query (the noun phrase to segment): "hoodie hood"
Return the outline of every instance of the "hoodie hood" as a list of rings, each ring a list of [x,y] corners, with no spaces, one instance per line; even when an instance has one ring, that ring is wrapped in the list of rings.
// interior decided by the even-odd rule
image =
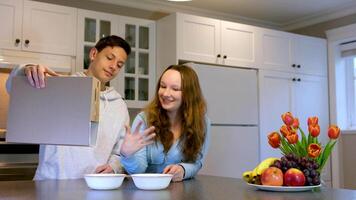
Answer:
[[[107,101],[112,101],[117,99],[121,99],[123,97],[112,87],[107,87],[106,90],[100,92],[100,99]]]
[[[107,87],[104,91],[100,91],[100,99],[106,101],[104,102],[111,101],[119,99],[122,99],[122,96],[112,87]],[[77,72],[73,75],[75,76],[79,76],[84,77],[87,75],[83,72]]]

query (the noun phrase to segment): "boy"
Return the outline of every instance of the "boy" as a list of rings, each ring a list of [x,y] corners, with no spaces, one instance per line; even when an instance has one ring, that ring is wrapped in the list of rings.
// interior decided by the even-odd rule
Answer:
[[[97,43],[90,51],[90,64],[88,70],[84,72],[78,72],[73,76],[92,76],[96,78],[101,82],[100,103],[100,110],[97,138],[97,144],[93,147],[68,146],[54,145],[40,145],[39,162],[34,180],[53,179],[72,179],[83,178],[84,174],[91,173],[122,173],[123,170],[120,163],[119,153],[121,144],[125,133],[125,127],[129,122],[129,117],[127,107],[120,94],[114,88],[105,86],[105,84],[116,77],[126,60],[131,51],[129,44],[121,38],[113,35],[102,38]],[[44,65],[25,65],[13,70],[10,75],[7,81],[7,86],[8,92],[11,88],[11,80],[13,76],[20,75],[26,75],[28,80],[31,85],[37,88],[41,88],[45,87],[45,76],[61,76]]]

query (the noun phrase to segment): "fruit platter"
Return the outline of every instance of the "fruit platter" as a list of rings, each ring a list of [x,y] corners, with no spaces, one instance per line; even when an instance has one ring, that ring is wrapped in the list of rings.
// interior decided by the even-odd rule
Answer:
[[[279,132],[273,132],[268,135],[268,141],[271,147],[280,150],[282,155],[280,158],[271,157],[264,160],[251,171],[247,171],[242,174],[243,179],[247,182],[247,184],[261,190],[290,192],[311,190],[321,186],[321,173],[330,155],[340,133],[340,129],[335,125],[329,125],[328,132],[329,141],[324,147],[318,139],[320,132],[320,127],[318,123],[318,117],[309,117],[307,122],[308,124],[308,132],[307,136],[299,126],[299,119],[293,116],[291,112],[285,112],[281,117],[284,124],[280,128]]]

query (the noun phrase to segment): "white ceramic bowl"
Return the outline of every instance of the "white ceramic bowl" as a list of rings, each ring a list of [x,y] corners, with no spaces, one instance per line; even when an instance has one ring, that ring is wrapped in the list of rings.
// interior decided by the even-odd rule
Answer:
[[[99,190],[107,190],[116,189],[120,187],[126,175],[124,174],[86,174],[84,177],[87,184],[89,188]]]
[[[159,190],[168,187],[173,176],[172,174],[151,174],[148,173],[144,174],[132,174],[131,176],[133,180],[136,187],[140,189],[147,190]]]

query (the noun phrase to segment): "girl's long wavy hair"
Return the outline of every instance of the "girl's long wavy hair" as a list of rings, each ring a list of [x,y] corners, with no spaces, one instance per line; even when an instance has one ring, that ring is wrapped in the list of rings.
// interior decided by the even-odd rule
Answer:
[[[165,154],[168,152],[173,143],[173,134],[170,130],[170,122],[166,110],[162,108],[158,95],[161,79],[164,73],[168,70],[175,70],[179,72],[181,77],[182,103],[178,113],[181,115],[181,128],[180,145],[182,153],[184,156],[185,162],[194,162],[198,157],[198,155],[203,145],[205,137],[205,130],[206,126],[205,121],[206,107],[206,103],[201,90],[198,77],[194,70],[187,66],[183,65],[171,65],[161,75],[156,86],[155,97],[147,106],[144,110],[147,117],[147,122],[149,126],[155,126],[156,142],[159,141],[163,144]]]

